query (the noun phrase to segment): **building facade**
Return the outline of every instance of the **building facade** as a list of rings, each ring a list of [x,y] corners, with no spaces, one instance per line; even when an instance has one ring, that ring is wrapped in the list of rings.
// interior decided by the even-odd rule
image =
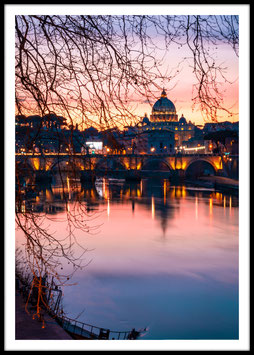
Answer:
[[[166,91],[163,89],[161,96],[155,103],[152,108],[152,112],[149,119],[146,114],[139,125],[140,132],[146,132],[151,135],[150,142],[150,146],[153,138],[155,139],[154,146],[156,146],[155,152],[163,152],[164,147],[166,147],[164,151],[170,153],[175,151],[175,148],[182,146],[185,141],[187,141],[195,136],[195,125],[190,122],[191,121],[187,122],[186,118],[182,115],[178,121],[178,117],[174,103],[170,100],[167,97]],[[152,132],[154,131],[158,132],[155,134]]]

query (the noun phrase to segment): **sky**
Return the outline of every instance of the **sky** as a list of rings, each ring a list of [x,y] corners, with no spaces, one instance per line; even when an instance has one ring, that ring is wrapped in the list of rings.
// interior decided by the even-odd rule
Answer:
[[[190,58],[190,60],[183,62],[180,66],[179,74],[173,79],[171,85],[164,86],[167,93],[167,98],[171,100],[174,104],[179,118],[183,115],[187,120],[199,125],[203,125],[205,121],[200,111],[198,106],[192,107],[193,90],[193,86],[196,82],[190,66],[192,63]],[[224,121],[226,120],[234,122],[239,121],[239,81],[238,58],[233,51],[228,46],[220,45],[216,54],[218,61],[226,70],[226,77],[232,83],[227,83],[220,81],[220,88],[223,93],[223,100],[224,106],[230,110],[234,114],[231,118],[227,113],[220,111],[218,119],[220,121]],[[186,48],[179,49],[175,47],[166,57],[164,67],[169,63],[170,66],[177,66],[177,63],[182,61],[183,57],[189,57],[191,52]],[[141,102],[136,104],[136,113],[141,116],[146,112],[149,118],[151,111],[151,105]],[[159,99],[162,92],[158,90],[157,95]]]
[[[193,107],[193,99],[195,96],[194,84],[199,84],[193,73],[193,54],[187,45],[182,46],[178,44],[171,44],[166,52],[165,45],[163,37],[150,30],[149,34],[152,36],[154,43],[157,47],[150,47],[154,52],[155,61],[159,62],[163,56],[160,68],[161,73],[167,77],[171,77],[170,81],[162,79],[156,79],[158,90],[152,89],[154,96],[159,99],[162,89],[166,90],[168,97],[175,105],[179,119],[182,115],[193,123],[202,125],[210,119],[204,116],[197,105]],[[222,106],[229,110],[233,116],[222,110],[218,112],[218,120],[223,121],[227,120],[235,122],[239,120],[238,113],[239,92],[238,91],[238,58],[231,47],[229,45],[221,44],[211,45],[212,56],[216,62],[215,66],[221,65],[224,69],[223,74],[230,83],[226,82],[217,70],[216,84],[219,90],[222,94],[223,100]],[[83,71],[79,79],[82,85],[81,91],[84,90],[82,95],[87,102],[88,106],[92,104],[93,99],[87,90],[93,89],[89,82],[89,75],[91,74],[95,80],[102,78],[108,72],[107,63],[103,66],[99,64],[102,71],[103,75],[93,70],[91,61],[94,59],[93,53],[86,53],[84,49],[83,57],[88,56],[88,66],[92,72],[87,76],[86,69],[82,65],[82,60],[77,50],[74,54],[75,58],[74,64],[78,70]],[[142,119],[146,113],[150,117],[152,106],[157,100],[153,98],[149,104],[144,97],[134,94],[128,96],[128,103],[131,107],[133,114]],[[79,90],[73,91],[72,82],[67,80],[65,84],[66,88],[63,92],[64,99],[70,102],[75,107],[78,103]],[[107,81],[95,85],[102,86],[103,90],[107,89]],[[115,70],[116,76],[115,83],[121,74],[121,70]],[[56,113],[68,118],[64,112],[58,111]],[[43,56],[44,48],[40,46],[40,51]],[[138,46],[132,48],[135,57],[135,50]],[[69,65],[68,59],[66,57],[66,65]],[[61,47],[61,42],[55,44]],[[103,52],[100,60],[104,59]],[[78,117],[79,111],[74,115]],[[56,41],[53,37],[51,41]],[[123,47],[123,43],[118,45]],[[58,77],[62,74],[59,72]],[[93,116],[92,119],[97,119]]]

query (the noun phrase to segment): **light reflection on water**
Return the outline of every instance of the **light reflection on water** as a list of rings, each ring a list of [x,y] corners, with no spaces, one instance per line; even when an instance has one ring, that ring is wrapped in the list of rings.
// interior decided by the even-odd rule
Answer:
[[[76,231],[77,241],[90,250],[85,256],[86,261],[91,261],[87,267],[76,272],[71,281],[77,285],[64,288],[64,308],[68,316],[74,318],[82,312],[78,320],[113,330],[126,330],[148,326],[149,330],[143,339],[238,339],[238,198],[216,191],[205,190],[184,186],[174,186],[168,181],[145,181],[135,184],[128,184],[123,181],[109,181],[105,179],[96,182],[96,186],[73,188],[69,178],[63,192],[62,186],[55,185],[42,189],[32,201],[33,210],[39,212],[47,212],[50,217],[50,227],[61,238],[66,232],[66,208],[70,211],[76,208],[77,195],[86,205],[88,223],[95,229],[89,235]],[[19,230],[16,234],[17,245],[21,244],[23,238]],[[68,204],[63,203],[64,191],[67,196]],[[67,272],[69,265],[65,263],[64,268]],[[23,208],[27,208],[25,202]]]

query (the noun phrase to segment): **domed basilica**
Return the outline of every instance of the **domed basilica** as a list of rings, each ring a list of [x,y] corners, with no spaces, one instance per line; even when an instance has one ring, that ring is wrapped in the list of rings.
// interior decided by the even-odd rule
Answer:
[[[182,115],[178,121],[178,115],[177,115],[175,106],[173,102],[167,98],[167,95],[165,89],[162,90],[161,96],[155,103],[152,108],[150,119],[145,115],[141,122],[139,126],[142,132],[161,131],[169,131],[174,134],[175,146],[181,146],[183,142],[189,140],[194,136],[195,132],[195,125],[190,122],[190,120],[188,124],[186,118]]]

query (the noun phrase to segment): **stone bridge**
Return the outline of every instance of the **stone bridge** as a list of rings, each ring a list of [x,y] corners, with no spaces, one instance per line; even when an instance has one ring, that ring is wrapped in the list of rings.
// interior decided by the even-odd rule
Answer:
[[[136,176],[142,177],[147,176],[153,176],[159,173],[168,177],[172,176],[183,177],[203,175],[220,175],[229,176],[234,170],[235,174],[238,170],[238,157],[230,157],[217,155],[203,154],[177,154],[173,155],[163,154],[134,154],[126,155],[92,154],[88,155],[82,154],[73,154],[73,155],[62,153],[57,154],[51,153],[44,154],[30,153],[24,154],[16,154],[16,167],[18,172],[27,171],[39,174],[55,174],[60,171],[74,171],[81,174],[105,175],[105,174],[126,177],[132,173]]]

